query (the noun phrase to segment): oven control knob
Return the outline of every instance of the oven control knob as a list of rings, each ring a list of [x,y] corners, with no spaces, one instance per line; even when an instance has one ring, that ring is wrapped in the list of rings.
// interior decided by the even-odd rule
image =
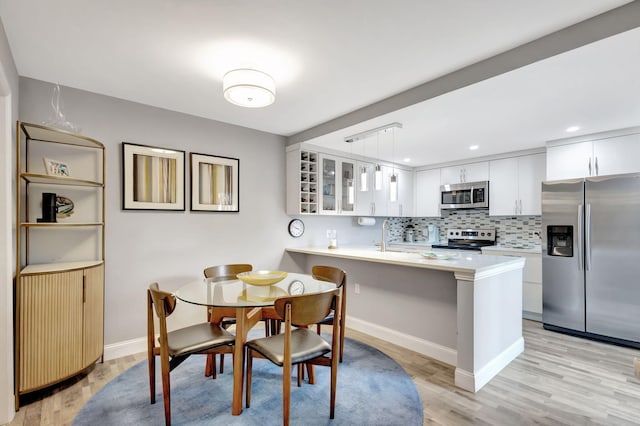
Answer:
[[[483,232],[482,231],[481,236],[485,236],[485,233]]]

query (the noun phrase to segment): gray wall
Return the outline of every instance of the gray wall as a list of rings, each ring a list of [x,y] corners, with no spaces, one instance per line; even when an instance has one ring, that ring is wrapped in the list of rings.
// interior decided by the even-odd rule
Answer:
[[[66,119],[82,128],[81,133],[101,141],[106,147],[107,175],[106,206],[106,258],[105,345],[142,337],[146,334],[145,291],[150,282],[158,281],[162,288],[172,291],[190,280],[200,278],[204,268],[216,264],[242,262],[252,263],[255,269],[283,268],[291,271],[304,268],[288,261],[284,254],[285,246],[327,245],[326,229],[337,229],[339,244],[371,243],[380,236],[378,227],[359,227],[351,217],[303,217],[307,229],[303,237],[294,240],[287,232],[288,217],[285,213],[285,138],[275,135],[65,87],[61,91]],[[187,173],[187,212],[121,210],[121,141],[179,149],[186,151],[240,158],[240,213],[209,213],[188,211],[189,178]],[[50,105],[53,84],[26,78],[20,78],[20,120],[39,123],[50,118],[52,111]]]
[[[288,219],[284,212],[284,138],[278,136],[69,88],[62,87],[62,96],[66,118],[81,128],[81,133],[101,141],[106,146],[107,178],[106,201],[105,344],[143,337],[146,333],[145,290],[151,282],[158,281],[162,288],[173,291],[185,282],[201,277],[203,268],[215,264],[239,262],[252,263],[255,268],[278,268],[287,239],[286,226]],[[178,149],[193,152],[240,158],[240,213],[209,213],[188,211],[188,195],[185,212],[149,211],[125,211],[121,209],[121,141]],[[20,120],[39,123],[51,117],[52,84],[26,78],[20,78]],[[188,194],[189,180],[187,171],[186,185]]]

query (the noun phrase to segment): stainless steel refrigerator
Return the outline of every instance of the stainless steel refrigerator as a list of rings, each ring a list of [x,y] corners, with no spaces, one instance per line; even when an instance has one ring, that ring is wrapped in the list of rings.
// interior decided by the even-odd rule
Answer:
[[[548,181],[542,183],[542,228],[543,302],[543,322],[545,328],[640,348],[640,174],[629,174],[560,181]]]

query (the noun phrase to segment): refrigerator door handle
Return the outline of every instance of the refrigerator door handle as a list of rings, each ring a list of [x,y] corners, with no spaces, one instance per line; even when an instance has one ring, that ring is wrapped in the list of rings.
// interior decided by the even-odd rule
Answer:
[[[585,269],[590,271],[591,267],[591,205],[586,203],[585,216]]]
[[[583,250],[583,205],[579,203],[578,208],[578,213],[577,222],[578,226],[577,233],[578,262],[579,270],[584,270],[583,261],[584,257]]]
[[[592,174],[592,168],[591,161],[591,157],[589,157],[588,164],[588,175],[591,176]]]

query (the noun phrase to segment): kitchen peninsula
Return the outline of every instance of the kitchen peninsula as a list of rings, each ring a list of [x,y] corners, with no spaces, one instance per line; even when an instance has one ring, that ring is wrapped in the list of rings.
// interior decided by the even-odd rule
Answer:
[[[431,260],[418,253],[382,251],[374,247],[345,247],[336,249],[316,248],[286,248],[289,259],[303,270],[310,270],[312,265],[321,264],[336,266],[345,269],[348,275],[347,323],[349,327],[411,349],[448,364],[455,366],[455,385],[471,392],[478,391],[524,350],[522,332],[522,287],[524,259],[515,257],[484,255],[459,251],[443,251],[437,253],[456,253],[456,257],[446,260]]]

